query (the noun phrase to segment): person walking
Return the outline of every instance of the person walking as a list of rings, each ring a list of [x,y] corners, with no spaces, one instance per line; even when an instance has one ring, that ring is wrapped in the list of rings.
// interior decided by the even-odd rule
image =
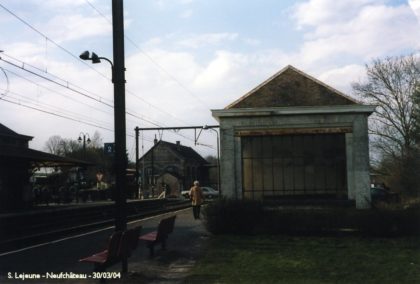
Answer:
[[[191,186],[190,193],[190,198],[192,203],[194,219],[200,219],[200,213],[201,205],[203,202],[204,197],[198,181],[194,181],[194,184],[192,188]]]

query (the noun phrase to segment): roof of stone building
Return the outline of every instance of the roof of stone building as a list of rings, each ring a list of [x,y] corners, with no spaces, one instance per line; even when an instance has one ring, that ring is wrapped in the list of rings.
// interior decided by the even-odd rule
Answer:
[[[256,108],[279,107],[316,106],[323,106],[346,105],[358,104],[358,102],[339,91],[331,87],[311,76],[301,71],[290,65],[288,65],[277,73],[237,100],[224,109],[243,108]]]
[[[192,160],[197,161],[202,164],[206,164],[208,163],[203,157],[190,147],[179,144],[176,144],[161,140],[160,140],[143,156],[145,156],[153,149],[159,146],[163,146],[168,148],[172,150],[174,152],[178,154],[188,160]]]

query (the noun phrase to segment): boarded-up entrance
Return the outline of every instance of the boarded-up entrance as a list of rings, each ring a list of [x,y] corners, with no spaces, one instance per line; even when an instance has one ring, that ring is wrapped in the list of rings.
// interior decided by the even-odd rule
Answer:
[[[264,136],[249,136],[241,137],[242,149],[243,194],[245,198],[258,199],[266,197],[307,196],[330,196],[339,197],[347,195],[345,133],[336,134],[311,134]]]

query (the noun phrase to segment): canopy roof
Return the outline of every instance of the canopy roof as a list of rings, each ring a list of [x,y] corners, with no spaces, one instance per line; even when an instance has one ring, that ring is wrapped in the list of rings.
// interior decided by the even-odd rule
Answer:
[[[0,146],[0,159],[7,158],[19,161],[25,161],[29,162],[34,166],[51,167],[64,166],[87,165],[92,165],[91,163],[84,161],[76,159],[63,157],[35,150],[29,148],[25,148],[12,146]]]

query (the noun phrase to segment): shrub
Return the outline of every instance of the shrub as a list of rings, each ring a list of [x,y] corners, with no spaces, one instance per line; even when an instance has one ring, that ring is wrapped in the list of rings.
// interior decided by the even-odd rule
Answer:
[[[215,234],[229,233],[248,234],[252,234],[256,232],[258,225],[264,218],[263,206],[261,202],[249,200],[239,200],[222,198],[211,203],[204,209],[205,223],[207,230]]]
[[[263,203],[258,201],[244,200],[221,199],[210,204],[204,209],[205,223],[207,230],[215,234],[253,234],[258,233],[281,234],[298,234],[302,235],[325,234],[341,234],[345,231],[357,232],[363,235],[376,236],[389,236],[420,235],[420,208],[378,209],[360,210],[352,208],[306,209],[264,209]]]

